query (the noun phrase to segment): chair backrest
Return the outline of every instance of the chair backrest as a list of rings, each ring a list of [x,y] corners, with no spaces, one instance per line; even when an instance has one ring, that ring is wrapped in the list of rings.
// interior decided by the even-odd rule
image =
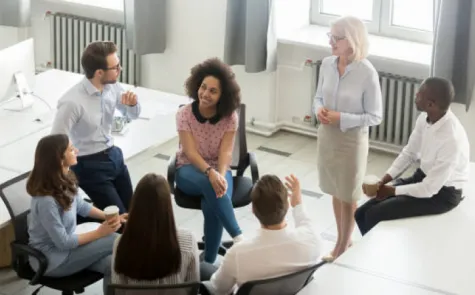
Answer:
[[[244,283],[239,289],[236,295],[295,295],[310,281],[315,270],[325,263],[323,262],[290,274],[278,277],[268,279],[251,281]]]
[[[8,181],[0,185],[0,196],[6,207],[14,226],[15,236],[16,241],[24,244],[28,244],[28,217],[30,210],[31,197],[26,190],[26,183],[30,172],[27,172]]]
[[[130,285],[126,285],[112,284],[108,286],[108,290],[107,295],[194,295],[198,294],[200,287],[200,283],[196,282],[194,283],[187,283],[172,285],[158,285],[153,286],[149,285],[145,286]]]
[[[247,165],[247,156],[248,152],[247,148],[246,129],[246,108],[245,104],[241,104],[237,110],[238,116],[238,129],[235,138],[234,146],[231,165],[231,169],[244,169]]]

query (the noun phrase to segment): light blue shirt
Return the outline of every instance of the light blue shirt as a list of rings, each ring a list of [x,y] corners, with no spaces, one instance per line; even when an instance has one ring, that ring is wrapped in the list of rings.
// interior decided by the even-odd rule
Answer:
[[[338,57],[332,56],[323,59],[320,69],[319,79],[316,94],[314,99],[313,110],[315,114],[321,107],[340,112],[340,129],[344,132],[350,129],[358,127],[366,127],[378,125],[382,122],[382,96],[380,86],[378,73],[370,62],[366,59],[359,62],[352,62],[346,68],[344,74],[340,77],[338,70]]]
[[[32,197],[31,201],[28,228],[30,246],[40,251],[46,256],[48,263],[47,273],[57,267],[66,259],[70,252],[70,250],[78,247],[78,235],[75,234],[77,218],[77,214],[84,217],[88,217],[93,205],[87,202],[78,194],[74,199],[70,209],[66,211],[61,208],[59,204],[52,196],[36,197]],[[33,258],[29,260],[33,269],[38,269],[38,262]]]
[[[58,102],[58,107],[55,119],[53,123],[52,134],[68,134],[73,144],[79,151],[79,156],[93,154],[104,150],[113,145],[113,138],[111,134],[115,111],[118,110],[121,114],[129,119],[137,119],[141,110],[141,105],[137,102],[136,106],[129,106],[121,104],[121,97],[124,90],[119,83],[105,85],[102,93],[85,77],[81,82],[72,87]]]

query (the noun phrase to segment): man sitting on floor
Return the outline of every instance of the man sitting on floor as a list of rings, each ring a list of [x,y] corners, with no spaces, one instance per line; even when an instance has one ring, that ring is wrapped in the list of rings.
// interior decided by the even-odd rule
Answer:
[[[414,129],[407,144],[401,153],[381,180],[377,195],[360,207],[355,213],[355,220],[363,236],[380,221],[435,214],[445,213],[456,207],[462,199],[462,190],[469,177],[469,143],[466,132],[457,118],[449,108],[454,96],[454,90],[451,82],[441,78],[428,78],[422,84],[417,94],[415,102],[417,109],[423,112],[419,115]],[[411,177],[403,179],[396,179],[393,186],[387,184],[396,176],[401,174],[412,164],[419,160],[421,165]]]
[[[299,181],[294,175],[286,177],[286,186],[291,192],[289,197],[286,187],[277,176],[265,175],[255,185],[251,193],[253,213],[261,223],[261,229],[254,238],[241,241],[230,248],[217,272],[212,275],[210,282],[204,283],[209,291],[214,294],[230,294],[236,286],[239,286],[248,281],[271,278],[280,276],[295,272],[317,263],[321,250],[321,242],[317,233],[312,226],[312,222],[306,214],[303,207]],[[289,227],[285,220],[289,205],[289,198],[296,228]]]

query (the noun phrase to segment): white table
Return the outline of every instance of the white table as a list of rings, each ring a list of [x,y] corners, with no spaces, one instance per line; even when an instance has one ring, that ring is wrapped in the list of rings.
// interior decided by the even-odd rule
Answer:
[[[115,144],[123,150],[124,158],[128,159],[151,147],[165,142],[176,136],[175,115],[178,105],[190,102],[187,97],[139,87],[133,90],[138,94],[141,105],[149,113],[151,118],[134,120],[128,125],[126,133],[122,135],[114,134]],[[34,158],[34,152],[38,141],[44,136],[50,133],[51,124],[35,122],[34,119],[51,110],[41,101],[35,101],[34,108],[24,113],[9,113],[7,117],[0,117],[0,123],[3,119],[14,123],[18,127],[12,128],[11,122],[8,130],[19,130],[9,137],[5,135],[3,145],[0,144],[0,167],[20,173],[31,170]],[[55,109],[59,98],[71,87],[83,79],[83,75],[57,70],[50,70],[36,76],[36,80],[34,93],[49,103]],[[122,85],[127,89],[133,87],[130,85]],[[150,110],[156,110],[152,114]],[[4,128],[0,126],[0,132]]]
[[[31,170],[33,165],[36,146],[39,140],[50,133],[52,123],[36,122],[35,118],[41,118],[46,113],[54,112],[58,101],[64,93],[74,85],[83,79],[83,75],[57,70],[52,70],[36,75],[34,94],[47,101],[52,110],[43,102],[37,99],[32,108],[21,112],[11,112],[0,109],[0,132],[2,136],[0,140],[0,184],[18,175]],[[177,134],[175,124],[175,114],[180,104],[188,103],[189,99],[183,96],[171,94],[160,91],[138,87],[134,90],[138,95],[142,107],[149,115],[149,119],[137,119],[128,125],[126,134],[120,135],[114,135],[115,144],[123,150],[124,158],[129,159],[154,145],[158,145],[174,138]],[[0,200],[0,226],[10,219],[3,202]],[[123,84],[125,90],[133,87]]]
[[[387,295],[404,295],[408,294],[415,295],[434,295],[441,294],[436,292],[419,288],[415,286],[406,285],[392,280],[376,276],[331,264],[327,264],[317,269],[314,275],[314,279],[303,289],[297,294],[302,295],[378,295],[382,294]]]
[[[0,183],[3,183],[19,175],[19,173],[17,173],[3,169],[0,169]],[[10,217],[6,208],[2,200],[0,198],[0,226],[4,224],[6,221],[10,220]]]
[[[457,208],[445,214],[440,215],[381,222],[358,242],[333,263],[360,271],[391,278],[397,281],[435,289],[450,294],[475,294],[475,193],[475,172],[472,164],[470,185],[466,190],[466,197]]]

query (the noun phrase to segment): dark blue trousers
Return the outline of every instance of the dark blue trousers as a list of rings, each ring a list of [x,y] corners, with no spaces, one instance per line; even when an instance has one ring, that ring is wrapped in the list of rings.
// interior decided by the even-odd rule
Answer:
[[[105,150],[95,154],[78,157],[78,164],[71,168],[75,173],[79,181],[79,185],[91,199],[97,208],[102,209],[108,206],[113,205],[118,206],[121,214],[128,211],[133,192],[132,185],[128,169],[124,162],[124,158],[120,148],[114,146]]]

